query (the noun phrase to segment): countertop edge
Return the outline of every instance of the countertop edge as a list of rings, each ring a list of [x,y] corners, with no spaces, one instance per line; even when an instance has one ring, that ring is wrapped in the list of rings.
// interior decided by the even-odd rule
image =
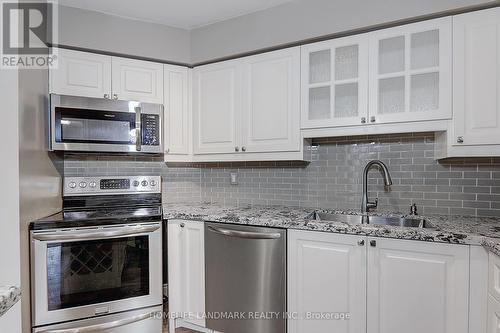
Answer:
[[[21,299],[21,293],[22,295],[20,288],[19,288],[15,286],[1,286],[0,289],[0,317],[2,316],[11,308]]]

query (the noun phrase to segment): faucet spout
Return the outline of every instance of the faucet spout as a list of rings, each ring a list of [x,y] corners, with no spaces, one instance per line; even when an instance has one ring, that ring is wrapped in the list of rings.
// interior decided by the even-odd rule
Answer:
[[[378,166],[382,173],[385,187],[388,187],[392,185],[392,180],[388,169],[386,165],[381,161],[377,160],[373,160],[368,162],[364,169],[362,181],[363,185],[362,201],[361,210],[362,213],[367,213],[372,208],[376,208],[378,204],[378,197],[374,202],[370,202],[368,198],[368,173],[371,168],[376,165]]]

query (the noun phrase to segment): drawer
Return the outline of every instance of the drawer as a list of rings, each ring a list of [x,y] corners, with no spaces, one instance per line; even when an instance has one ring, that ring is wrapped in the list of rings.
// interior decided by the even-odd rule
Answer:
[[[488,283],[488,290],[490,295],[495,298],[497,302],[500,302],[500,257],[490,252],[489,254]]]

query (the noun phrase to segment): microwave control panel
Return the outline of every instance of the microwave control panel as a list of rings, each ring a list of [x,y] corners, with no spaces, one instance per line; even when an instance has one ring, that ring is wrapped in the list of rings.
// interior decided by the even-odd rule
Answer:
[[[159,115],[147,114],[142,114],[141,120],[142,124],[142,145],[153,146],[158,146],[160,143],[159,123],[160,119],[159,120]]]

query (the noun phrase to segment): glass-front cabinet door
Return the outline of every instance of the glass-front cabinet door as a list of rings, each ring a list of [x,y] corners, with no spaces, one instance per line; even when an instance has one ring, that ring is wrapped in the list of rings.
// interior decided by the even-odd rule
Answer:
[[[302,122],[302,128],[315,128],[358,125],[367,123],[368,99],[368,36],[365,34],[306,45],[302,47]]]
[[[451,17],[447,17],[378,31],[370,33],[370,123],[384,123],[447,119],[451,119],[451,101],[452,37],[451,30],[452,24]]]

